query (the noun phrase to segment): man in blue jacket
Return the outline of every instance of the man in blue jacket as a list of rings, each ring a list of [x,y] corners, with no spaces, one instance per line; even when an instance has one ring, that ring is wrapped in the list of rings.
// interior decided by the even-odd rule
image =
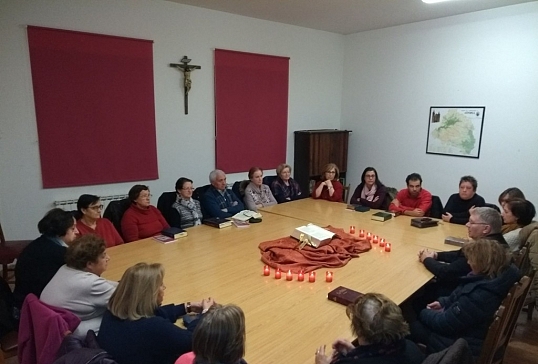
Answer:
[[[225,218],[230,217],[243,210],[244,210],[244,206],[238,197],[234,194],[232,190],[226,188],[226,174],[221,170],[216,169],[210,173],[209,178],[211,185],[205,193],[201,197],[201,203],[204,210],[204,218],[206,212],[209,217],[214,217]]]

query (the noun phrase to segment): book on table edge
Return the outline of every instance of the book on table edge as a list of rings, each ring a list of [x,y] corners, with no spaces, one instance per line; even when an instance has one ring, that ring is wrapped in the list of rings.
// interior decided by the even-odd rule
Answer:
[[[380,211],[373,214],[372,215],[371,219],[376,221],[380,221],[383,222],[388,220],[392,218],[393,216],[393,214],[389,212],[386,212]]]
[[[174,227],[171,227],[161,230],[161,234],[174,239],[178,239],[182,237],[186,237],[188,235],[187,231],[184,230],[180,228]]]
[[[178,240],[162,234],[158,234],[152,237],[152,238],[157,241],[163,244],[166,244],[177,241]]]
[[[341,286],[339,286],[333,290],[328,293],[328,299],[341,304],[347,306],[354,303],[359,297],[363,296],[363,293]]]
[[[444,243],[450,245],[458,246],[459,247],[463,247],[464,245],[468,240],[468,239],[450,236],[449,236],[445,238]]]
[[[230,219],[214,217],[212,218],[208,218],[203,220],[203,224],[217,228],[223,228],[232,226],[232,222]]]
[[[434,227],[438,225],[438,221],[431,218],[423,217],[421,218],[412,218],[411,221],[411,226],[417,227],[420,228]]]

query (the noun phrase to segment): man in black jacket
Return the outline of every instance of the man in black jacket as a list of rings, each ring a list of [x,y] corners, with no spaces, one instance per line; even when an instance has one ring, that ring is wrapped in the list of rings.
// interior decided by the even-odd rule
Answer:
[[[424,308],[424,305],[432,301],[441,296],[449,295],[461,282],[461,278],[466,276],[471,270],[461,249],[460,250],[444,252],[436,252],[425,249],[420,251],[418,255],[420,260],[430,272],[436,276],[436,281],[429,284],[425,287],[424,296],[415,301],[414,306],[417,310]],[[502,221],[501,214],[493,208],[485,207],[478,207],[471,210],[469,220],[467,226],[469,238],[475,240],[484,237],[496,241],[508,249],[508,245],[501,233]]]

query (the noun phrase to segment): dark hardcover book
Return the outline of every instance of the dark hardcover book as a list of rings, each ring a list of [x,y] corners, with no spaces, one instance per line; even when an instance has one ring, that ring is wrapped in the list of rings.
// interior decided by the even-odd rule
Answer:
[[[363,295],[362,293],[353,290],[342,286],[340,286],[333,290],[328,293],[328,299],[341,304],[347,306],[354,303],[357,299]]]
[[[357,205],[355,208],[355,211],[360,212],[365,212],[370,211],[370,208],[366,206],[361,205]]]
[[[384,212],[380,211],[381,212],[374,213],[371,218],[372,220],[379,221],[386,221],[392,218],[393,216],[393,214],[388,212]]]
[[[438,225],[438,221],[430,218],[415,218],[411,219],[411,226],[422,228],[433,227]]]
[[[180,228],[174,227],[168,227],[170,228],[163,229],[161,232],[161,234],[171,238],[176,239],[183,237],[185,237],[189,234],[186,231]]]
[[[208,218],[203,220],[203,224],[217,228],[223,228],[232,226],[232,221],[228,219],[224,218],[221,218],[215,217],[213,218]]]

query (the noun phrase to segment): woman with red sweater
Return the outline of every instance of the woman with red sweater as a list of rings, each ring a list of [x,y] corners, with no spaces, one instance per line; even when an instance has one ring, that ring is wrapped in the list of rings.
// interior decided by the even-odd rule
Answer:
[[[343,202],[343,188],[342,184],[338,181],[339,175],[339,170],[337,166],[333,163],[329,163],[324,167],[323,172],[319,181],[315,185],[311,196],[315,199],[323,199],[334,202]]]
[[[125,242],[129,242],[150,237],[160,233],[164,229],[170,227],[161,213],[158,209],[150,204],[150,194],[149,187],[144,185],[135,185],[130,190],[128,196],[132,203],[123,216],[121,222],[122,232]]]
[[[105,241],[107,247],[123,244],[123,240],[114,226],[108,219],[104,219],[101,217],[101,213],[103,206],[99,197],[95,195],[84,194],[79,197],[77,204],[77,227],[80,236],[91,234],[99,236]]]

